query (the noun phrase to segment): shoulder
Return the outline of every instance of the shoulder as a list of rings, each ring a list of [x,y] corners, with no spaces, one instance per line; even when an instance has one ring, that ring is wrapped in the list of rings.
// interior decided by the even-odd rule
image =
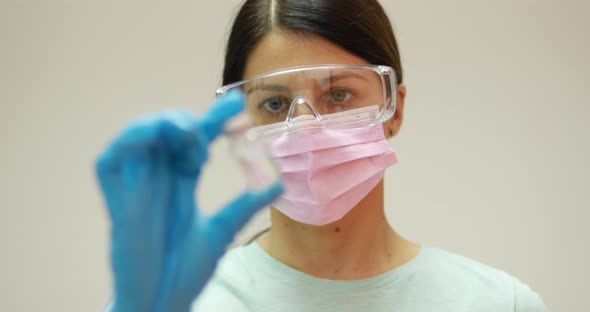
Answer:
[[[427,270],[435,270],[438,274],[443,274],[445,278],[453,277],[459,280],[476,280],[484,282],[490,286],[497,285],[503,285],[511,279],[510,275],[503,271],[492,267],[462,255],[445,250],[440,248],[427,246],[424,252],[425,253],[424,260]]]
[[[510,303],[514,306],[514,311],[519,312],[541,312],[547,310],[540,296],[527,285],[515,277],[506,272],[461,255],[435,247],[426,247],[424,260],[426,265],[421,266],[423,270],[436,281],[438,280],[452,283],[452,287],[461,289],[467,291],[475,296],[480,295],[489,299],[494,299]]]
[[[543,301],[541,297],[527,285],[515,279],[515,312],[538,312],[542,311],[544,312],[548,310]]]

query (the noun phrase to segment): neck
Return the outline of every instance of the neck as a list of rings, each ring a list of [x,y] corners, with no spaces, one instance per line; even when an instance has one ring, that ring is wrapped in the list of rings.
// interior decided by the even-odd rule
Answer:
[[[312,226],[295,221],[273,208],[271,212],[272,227],[268,234],[260,240],[260,246],[271,256],[287,265],[305,273],[321,278],[341,280],[354,280],[367,278],[384,273],[410,260],[417,253],[418,247],[399,236],[388,223],[384,212],[383,193],[383,180],[377,186],[342,219],[324,226]]]

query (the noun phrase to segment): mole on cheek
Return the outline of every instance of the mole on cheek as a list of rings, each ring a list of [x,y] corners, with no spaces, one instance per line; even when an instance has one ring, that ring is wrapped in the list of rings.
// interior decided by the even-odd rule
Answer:
[[[334,231],[334,232],[339,233],[340,232],[340,228],[338,227],[336,227]]]

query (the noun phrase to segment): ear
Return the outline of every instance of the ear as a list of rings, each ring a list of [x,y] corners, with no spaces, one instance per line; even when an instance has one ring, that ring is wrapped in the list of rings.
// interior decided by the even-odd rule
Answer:
[[[383,123],[383,127],[385,132],[385,137],[388,139],[392,137],[397,135],[401,128],[403,120],[404,106],[406,94],[406,87],[403,83],[397,86],[397,92],[396,99],[397,97],[396,105],[396,109],[394,115],[390,119]]]

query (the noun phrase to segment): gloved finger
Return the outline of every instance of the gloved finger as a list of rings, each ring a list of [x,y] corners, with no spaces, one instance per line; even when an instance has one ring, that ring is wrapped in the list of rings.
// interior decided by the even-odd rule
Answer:
[[[123,189],[123,182],[119,173],[104,169],[99,166],[105,165],[100,162],[96,162],[95,172],[98,183],[102,192],[102,197],[104,201],[105,205],[108,209],[109,215],[112,218],[114,218],[116,214],[115,207],[120,207],[123,200],[122,196],[118,190]]]
[[[214,140],[222,131],[226,121],[243,110],[243,96],[240,91],[232,91],[219,99],[208,112],[199,119],[194,118],[185,113],[169,113],[165,115],[151,115],[140,119],[130,124],[110,145],[98,158],[96,168],[97,172],[102,172],[117,169],[123,159],[131,153],[139,152],[156,146],[162,143],[162,133],[166,138],[168,147],[177,151],[197,141],[200,145],[198,149],[203,150],[206,144]],[[202,164],[207,157],[198,161]]]
[[[177,188],[173,195],[172,201],[176,204],[168,208],[164,217],[167,221],[165,236],[166,255],[165,260],[162,266],[163,273],[163,278],[159,281],[161,290],[156,301],[154,311],[182,311],[177,309],[170,310],[162,308],[171,304],[170,299],[172,297],[178,298],[180,294],[175,293],[179,291],[174,286],[179,284],[181,278],[178,274],[183,271],[182,266],[185,265],[184,260],[186,250],[185,246],[189,237],[195,221],[199,219],[198,211],[196,211],[194,197],[196,179],[184,176],[176,175],[174,178],[174,183]],[[188,265],[194,265],[194,261],[193,263]]]
[[[121,219],[121,214],[127,213],[123,211],[118,211],[128,204],[129,194],[137,194],[137,188],[141,187],[141,181],[146,180],[147,160],[143,154],[135,154],[129,157],[125,163],[118,165],[115,169],[108,158],[104,157],[106,151],[101,158],[96,162],[95,172],[100,189],[103,195],[103,199],[108,209],[111,219],[116,220]]]
[[[222,97],[200,118],[196,118],[188,114],[179,112],[171,112],[165,115],[170,122],[164,125],[163,130],[163,134],[169,148],[173,151],[175,159],[173,163],[180,172],[198,176],[201,166],[207,161],[208,155],[208,144],[211,142],[222,132],[226,122],[228,120],[242,111],[244,98],[240,91],[232,91]]]
[[[162,138],[167,150],[171,157],[171,163],[177,172],[195,177],[199,176],[201,166],[207,161],[208,155],[208,139],[206,134],[199,124],[198,119],[188,113],[177,111],[171,111],[166,113],[163,117],[167,122],[162,123]]]
[[[152,152],[156,149],[165,149],[177,152],[200,140],[206,142],[206,138],[197,124],[197,120],[188,113],[176,112],[170,112],[163,114],[156,114],[147,116],[139,119],[133,122],[106,148],[97,161],[97,169],[101,171],[116,168],[126,159],[132,154],[148,152]]]
[[[173,195],[172,201],[175,202],[174,209],[167,209],[168,211],[167,219],[169,223],[169,231],[167,234],[170,240],[166,243],[172,248],[175,244],[183,242],[179,239],[185,236],[190,229],[195,219],[199,217],[195,201],[196,180],[189,177],[181,176],[174,176],[174,183],[176,187],[176,191]]]
[[[102,153],[97,160],[96,168],[99,173],[106,171],[118,169],[122,161],[134,153],[142,152],[151,148],[155,148],[160,142],[160,138],[163,119],[160,115],[150,115],[139,119],[129,124],[110,144]]]
[[[227,121],[238,114],[243,110],[244,102],[244,96],[239,90],[232,90],[217,100],[211,108],[200,118],[199,123],[200,126],[206,134],[209,142],[212,142],[222,132]]]
[[[219,246],[224,247],[231,243],[235,235],[258,210],[270,204],[284,192],[284,185],[280,182],[276,182],[266,189],[261,191],[248,191],[240,195],[218,213],[210,217],[207,221],[207,235],[217,238]]]
[[[187,144],[187,140],[194,140],[196,136],[200,135],[204,133],[208,141],[211,142],[222,132],[226,122],[230,119],[238,114],[243,110],[244,102],[244,95],[238,90],[232,90],[217,100],[208,111],[198,118],[193,117],[189,114],[176,111],[168,112],[165,116],[167,120],[171,121],[171,125],[176,127],[168,130],[184,130],[185,137],[176,135],[171,137],[177,139],[177,141],[171,141],[175,147],[180,148]]]
[[[152,155],[146,155],[142,153],[134,153],[124,162],[120,166],[120,171],[109,173],[101,173],[98,178],[113,226],[121,225],[131,231],[162,233],[163,225],[166,219],[165,214],[169,207],[170,188],[172,175],[167,165],[168,160],[163,151],[158,151]],[[146,243],[151,240],[146,238],[141,241]]]

